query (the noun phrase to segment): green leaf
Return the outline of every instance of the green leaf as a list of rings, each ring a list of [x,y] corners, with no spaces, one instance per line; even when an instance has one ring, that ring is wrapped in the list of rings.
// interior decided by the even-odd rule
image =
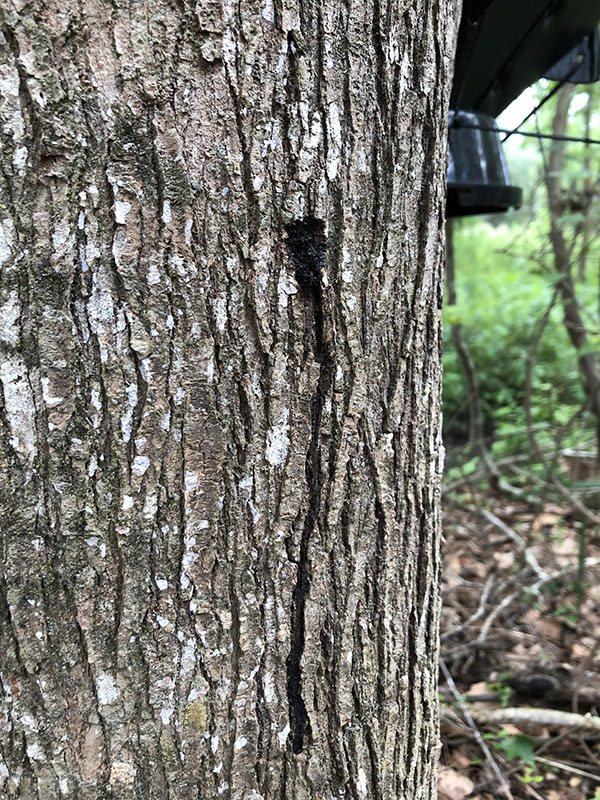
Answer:
[[[597,336],[592,336],[594,337],[589,337],[589,339],[577,352],[579,356],[582,356],[591,353],[597,353],[600,349],[600,343]]]
[[[497,749],[503,750],[508,759],[517,759],[529,766],[533,767],[535,763],[534,748],[536,744],[535,740],[522,734],[515,735],[501,732],[499,742],[495,745]]]
[[[462,323],[464,314],[463,313],[459,306],[453,305],[446,305],[444,311],[444,322],[445,322],[451,325],[458,325]]]
[[[558,225],[562,227],[563,225],[567,224],[571,224],[575,225],[583,221],[585,218],[583,214],[579,212],[567,214],[560,216],[557,220]]]

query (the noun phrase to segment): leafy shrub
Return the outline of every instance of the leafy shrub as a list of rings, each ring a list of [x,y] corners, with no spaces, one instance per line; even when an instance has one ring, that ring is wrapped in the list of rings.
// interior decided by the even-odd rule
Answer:
[[[536,226],[513,223],[492,225],[486,220],[466,220],[455,228],[456,274],[459,305],[446,308],[444,333],[445,341],[443,396],[444,406],[444,433],[451,440],[464,438],[468,429],[468,401],[465,384],[450,335],[450,323],[459,323],[478,374],[483,412],[487,421],[486,433],[493,434],[498,446],[510,450],[520,449],[526,441],[525,398],[525,363],[534,332],[552,297],[554,276],[537,255],[544,249],[544,242]],[[542,443],[546,432],[549,440],[556,428],[565,425],[585,400],[575,354],[563,325],[559,301],[553,309],[537,350],[532,385],[532,416]],[[589,304],[594,296],[593,288],[585,286],[584,299]]]

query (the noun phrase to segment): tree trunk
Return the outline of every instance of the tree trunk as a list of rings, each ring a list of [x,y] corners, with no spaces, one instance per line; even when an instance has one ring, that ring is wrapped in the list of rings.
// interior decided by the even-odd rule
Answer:
[[[497,470],[492,468],[492,464],[484,434],[483,413],[477,371],[462,333],[462,322],[450,323],[452,340],[461,372],[465,380],[469,413],[469,444],[473,453],[480,457],[488,477],[497,476]],[[446,223],[446,240],[445,255],[447,299],[446,306],[457,306],[457,296],[455,270],[456,262],[454,240],[454,219],[448,219]]]
[[[591,143],[586,142],[584,151],[583,168],[584,172],[583,185],[581,191],[583,217],[581,224],[582,241],[579,255],[578,268],[578,280],[583,283],[586,279],[588,253],[593,243],[595,231],[595,221],[593,215],[594,197],[599,189],[592,179],[592,172]],[[590,84],[586,86],[587,98],[584,111],[584,137],[589,140],[592,136],[592,120],[597,93],[595,84]]]
[[[456,11],[451,0],[243,1],[51,2],[5,3],[1,55],[1,399],[2,512],[0,791],[7,798],[305,799],[434,797],[437,739],[437,644],[439,557],[441,279],[446,119]]]
[[[576,351],[579,367],[584,380],[584,388],[588,402],[596,422],[597,456],[600,461],[600,368],[596,353],[586,349],[589,342],[585,323],[577,297],[571,260],[571,255],[562,229],[561,218],[564,212],[563,195],[561,182],[564,168],[564,142],[555,141],[552,146],[548,162],[548,172],[546,178],[550,215],[550,238],[555,268],[560,277],[558,284],[563,310],[563,322],[571,343]],[[568,114],[573,92],[573,86],[567,84],[560,89],[553,119],[552,132],[554,136],[564,136],[567,128]]]

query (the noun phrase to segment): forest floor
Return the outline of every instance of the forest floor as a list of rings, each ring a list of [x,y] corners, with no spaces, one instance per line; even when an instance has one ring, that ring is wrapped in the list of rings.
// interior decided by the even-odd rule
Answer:
[[[560,497],[517,499],[488,489],[464,486],[446,495],[444,502],[444,560],[440,682],[442,725],[442,756],[439,783],[439,800],[490,800],[497,798],[552,800],[600,800],[600,535],[594,512],[582,513],[582,509]]]

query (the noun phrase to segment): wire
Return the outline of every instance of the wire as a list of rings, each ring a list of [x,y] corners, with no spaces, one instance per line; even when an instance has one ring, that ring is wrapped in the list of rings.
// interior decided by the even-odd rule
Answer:
[[[542,139],[539,139],[539,147],[542,160],[544,179],[546,186],[548,181],[549,169],[547,163],[546,155]],[[534,117],[535,121],[536,131],[541,136],[539,123],[539,119],[537,115],[537,109],[533,109]]]
[[[559,4],[559,0],[546,0],[543,8],[536,13],[529,26],[515,44],[511,51],[507,54],[505,60],[496,71],[496,76],[488,85],[477,100],[475,106],[479,105],[488,94],[498,76],[501,75],[506,78],[507,72],[510,73],[510,67],[520,49],[524,47],[527,40],[536,29],[543,22],[544,18],[548,18]]]
[[[576,60],[575,64],[567,75],[554,86],[519,124],[503,138],[502,143],[515,133],[518,133],[523,124],[540,110],[547,101],[551,99],[574,74],[579,68],[584,58],[580,55]]]
[[[512,134],[539,139],[544,139],[556,141],[574,142],[588,144],[600,145],[600,140],[586,137],[578,137],[539,133],[505,129],[490,125],[488,126],[461,122],[453,123],[450,127],[456,129],[467,129],[480,130],[486,132],[492,132],[504,134]]]

